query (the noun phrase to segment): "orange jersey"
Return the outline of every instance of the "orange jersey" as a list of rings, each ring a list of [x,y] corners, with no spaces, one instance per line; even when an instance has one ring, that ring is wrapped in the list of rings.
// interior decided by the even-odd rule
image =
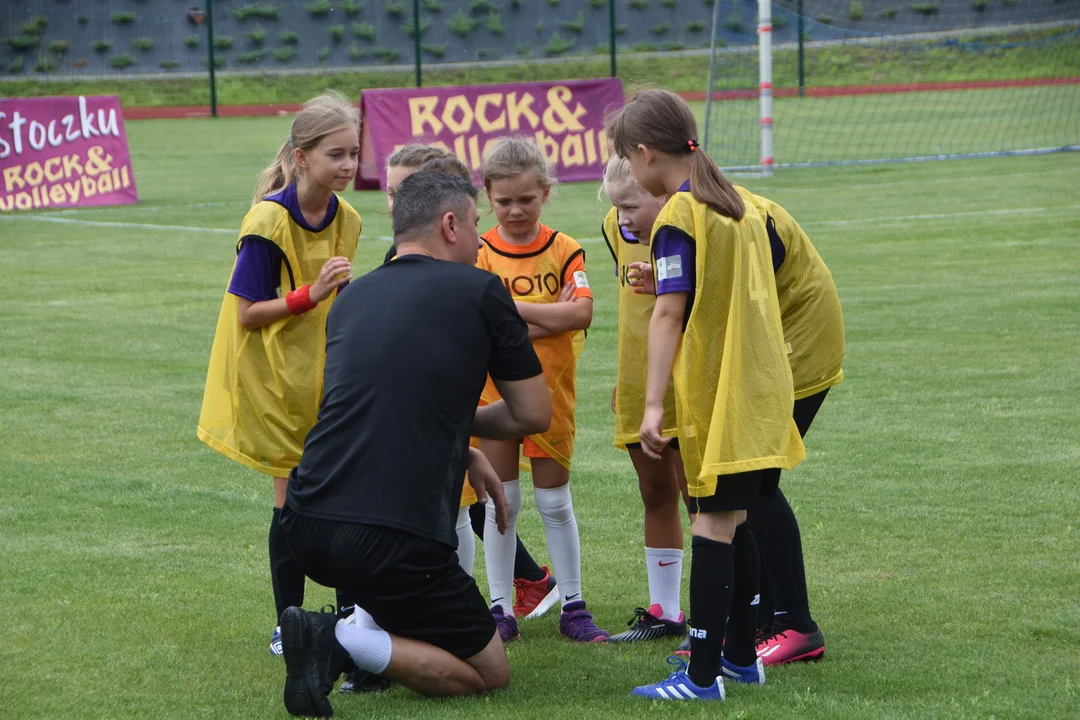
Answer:
[[[565,283],[574,282],[574,298],[592,297],[585,272],[584,252],[577,240],[541,224],[537,238],[529,245],[516,245],[505,241],[499,234],[497,227],[484,234],[476,265],[499,276],[515,301],[542,303],[557,303]],[[585,331],[578,330],[533,340],[533,346],[541,362],[548,387],[552,394],[552,424],[546,433],[530,436],[531,440],[552,458],[568,469],[571,463],[575,427],[574,423],[576,360],[584,341]],[[490,377],[482,395],[483,402],[490,403],[501,399]]]

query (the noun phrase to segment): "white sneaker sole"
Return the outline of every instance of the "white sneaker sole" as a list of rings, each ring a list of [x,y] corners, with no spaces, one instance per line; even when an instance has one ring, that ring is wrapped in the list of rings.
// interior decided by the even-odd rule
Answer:
[[[535,619],[541,617],[551,610],[557,603],[560,596],[558,587],[556,584],[536,608],[523,619]]]

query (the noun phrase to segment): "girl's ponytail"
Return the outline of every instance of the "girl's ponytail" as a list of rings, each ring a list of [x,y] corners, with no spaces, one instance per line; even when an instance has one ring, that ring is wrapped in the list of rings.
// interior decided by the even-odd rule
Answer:
[[[286,140],[278,152],[273,162],[259,174],[253,199],[253,205],[261,201],[267,196],[283,189],[296,179],[295,174],[295,155],[290,137]]]
[[[690,186],[693,197],[700,202],[708,205],[721,215],[737,220],[742,220],[745,212],[745,206],[742,198],[731,183],[723,174],[710,156],[701,149],[695,147],[691,152],[691,169]]]

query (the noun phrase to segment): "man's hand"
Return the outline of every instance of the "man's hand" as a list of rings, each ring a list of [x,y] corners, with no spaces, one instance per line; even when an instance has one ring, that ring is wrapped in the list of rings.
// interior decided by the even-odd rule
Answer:
[[[470,447],[469,454],[468,481],[475,491],[479,502],[486,504],[490,501],[494,502],[497,526],[500,534],[505,534],[508,524],[508,507],[501,481],[488,460],[478,449]]]

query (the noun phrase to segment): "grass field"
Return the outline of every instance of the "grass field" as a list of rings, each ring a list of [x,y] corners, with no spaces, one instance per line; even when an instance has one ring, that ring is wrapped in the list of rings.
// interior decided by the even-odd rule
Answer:
[[[636,702],[626,695],[633,685],[663,677],[670,644],[581,648],[559,640],[554,617],[523,624],[523,639],[510,647],[512,687],[481,699],[429,702],[399,688],[384,696],[332,698],[341,718],[613,718],[666,716],[757,718],[1062,718],[1075,715],[1080,702],[1079,410],[1080,388],[1080,170],[1075,153],[1054,156],[793,171],[744,183],[780,202],[802,222],[833,271],[844,304],[847,333],[846,381],[832,392],[808,438],[809,460],[783,481],[802,526],[812,607],[828,641],[824,663],[774,669],[765,687],[732,687],[722,707],[675,707]],[[287,118],[132,122],[127,125],[142,202],[134,207],[0,216],[0,263],[7,280],[0,289],[0,431],[0,502],[1,714],[4,718],[283,718],[283,663],[266,655],[273,610],[265,557],[272,494],[269,480],[227,461],[197,442],[194,433],[215,319],[234,254],[235,235],[258,172],[287,133]],[[579,440],[573,484],[583,546],[584,592],[601,625],[615,631],[646,598],[640,504],[629,460],[611,445],[610,393],[615,365],[616,284],[597,228],[604,212],[592,184],[562,186],[544,221],[582,239],[588,253],[597,312],[580,365]],[[348,192],[366,220],[357,268],[371,268],[384,253],[388,224],[380,194]],[[542,529],[528,498],[520,530],[539,557],[545,558]],[[308,606],[333,601],[330,590],[310,587]]]

